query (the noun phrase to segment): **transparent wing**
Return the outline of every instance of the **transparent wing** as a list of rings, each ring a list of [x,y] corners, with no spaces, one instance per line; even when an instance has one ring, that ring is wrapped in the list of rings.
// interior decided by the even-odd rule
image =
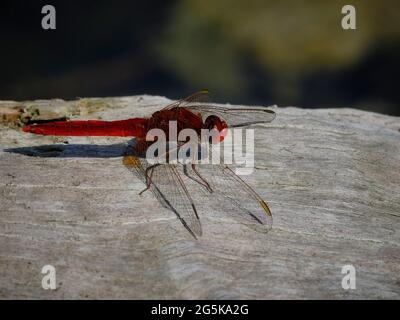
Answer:
[[[202,228],[195,205],[177,169],[178,165],[166,164],[161,164],[154,168],[151,179],[152,183],[157,190],[163,197],[165,201],[177,215],[181,220],[183,224],[195,237],[202,235]]]
[[[255,222],[266,227],[268,231],[272,226],[272,214],[266,202],[241,178],[230,168],[223,164],[201,164],[195,166],[196,170],[192,169],[190,174],[197,183],[198,186],[202,184],[204,191],[209,186],[212,192],[206,191],[208,201],[206,205],[207,210],[215,206],[237,217],[242,221]],[[138,175],[144,183],[151,181],[150,187],[155,195],[161,203],[176,213],[182,223],[195,238],[202,235],[202,229],[197,210],[177,168],[180,165],[170,164],[158,164],[152,168],[143,156],[142,152],[135,149],[123,158],[123,162],[125,166]]]
[[[273,121],[276,115],[275,112],[265,107],[237,108],[233,108],[223,107],[210,103],[209,93],[208,90],[204,89],[193,94],[185,98],[172,103],[163,109],[185,108],[190,110],[195,113],[201,114],[204,121],[209,115],[216,115],[221,119],[225,120],[229,127],[237,127],[246,126],[259,123],[267,123]]]
[[[206,88],[202,90],[198,91],[184,98],[174,102],[170,104],[163,108],[164,109],[170,109],[178,107],[184,107],[187,105],[197,103],[205,103],[210,101],[209,92]]]
[[[143,182],[148,183],[150,178],[150,187],[160,202],[173,211],[178,216],[182,223],[186,228],[195,238],[202,235],[202,229],[196,208],[192,199],[177,169],[178,165],[170,164],[159,164],[152,166],[148,163],[145,158],[139,157],[138,154],[133,152],[131,155],[126,155],[123,160],[124,165],[136,174],[141,177]]]
[[[271,229],[273,221],[272,214],[267,203],[241,178],[230,168],[223,164],[215,164],[213,165],[198,165],[197,168],[198,171],[210,185],[213,191],[209,196],[218,198],[223,197],[226,201],[220,200],[218,204],[223,205],[227,202],[231,204],[226,204],[229,213],[238,216],[245,221],[256,222],[265,226],[267,230]]]
[[[207,104],[189,103],[185,105],[185,107],[195,113],[200,113],[204,121],[209,115],[217,115],[220,119],[225,120],[229,127],[239,127],[246,126],[259,123],[266,123],[270,122],[274,120],[276,115],[275,112],[265,107],[237,108],[231,108],[223,107],[215,105]]]
[[[267,230],[271,229],[273,220],[271,211],[266,201],[262,199],[260,195],[228,166],[224,164],[222,155],[219,155],[220,159],[219,164],[197,164],[192,170],[191,174],[196,175],[200,178],[200,182],[209,192],[210,199],[216,199],[218,206],[224,206],[228,212],[241,218],[253,222],[257,222],[265,226]],[[208,157],[211,161],[213,157],[213,149],[211,145],[205,148],[200,147],[197,149],[202,150],[202,160]]]

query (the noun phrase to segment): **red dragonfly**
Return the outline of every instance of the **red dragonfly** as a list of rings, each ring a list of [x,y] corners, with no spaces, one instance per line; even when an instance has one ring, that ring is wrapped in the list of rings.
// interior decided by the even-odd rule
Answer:
[[[175,213],[182,223],[195,238],[202,235],[202,228],[196,206],[178,168],[179,164],[166,163],[162,164],[149,164],[145,158],[146,149],[154,142],[145,141],[147,132],[152,129],[162,129],[168,138],[169,122],[176,121],[178,134],[182,130],[188,128],[196,130],[200,138],[200,129],[216,129],[221,133],[219,141],[223,141],[228,128],[242,127],[254,124],[271,122],[275,117],[275,113],[265,107],[243,108],[231,108],[223,107],[204,102],[208,100],[208,90],[202,90],[175,102],[154,113],[148,118],[136,118],[112,121],[90,120],[57,121],[27,125],[23,127],[23,131],[36,134],[64,136],[112,136],[135,137],[135,145],[129,145],[123,158],[123,164],[141,178],[146,185],[144,191],[151,188],[153,192],[161,202]],[[214,164],[207,166],[205,171],[203,166],[193,164],[184,166],[185,175],[189,176],[188,169],[193,179],[200,184],[209,194],[218,195],[228,200],[231,204],[230,212],[237,213],[240,217],[265,226],[268,231],[272,226],[272,214],[266,202],[244,181],[227,166],[223,164]],[[208,175],[208,180],[203,176]]]

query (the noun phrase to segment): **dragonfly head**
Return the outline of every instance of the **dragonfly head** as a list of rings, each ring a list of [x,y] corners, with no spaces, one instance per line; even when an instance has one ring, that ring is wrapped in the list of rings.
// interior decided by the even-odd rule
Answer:
[[[212,115],[207,117],[204,123],[204,128],[210,130],[216,129],[219,133],[219,137],[217,141],[222,142],[226,136],[228,132],[228,126],[226,122],[215,115]]]

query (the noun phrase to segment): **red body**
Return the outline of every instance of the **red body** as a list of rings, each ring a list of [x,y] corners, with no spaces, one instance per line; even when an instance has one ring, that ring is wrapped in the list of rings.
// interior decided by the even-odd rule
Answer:
[[[109,121],[93,120],[60,121],[29,125],[23,127],[23,131],[37,134],[63,136],[127,136],[141,138],[145,138],[148,131],[154,128],[162,129],[168,138],[169,121],[177,121],[178,132],[183,129],[190,128],[199,132],[203,126],[203,122],[201,116],[194,113],[184,108],[175,108],[171,109],[167,109],[155,112],[150,118],[135,118],[124,120]]]
[[[146,129],[147,119],[137,118],[132,119],[113,121],[88,120],[68,121],[60,121],[41,124],[28,125],[23,127],[23,131],[37,134],[63,136],[133,136],[138,137],[146,134]]]

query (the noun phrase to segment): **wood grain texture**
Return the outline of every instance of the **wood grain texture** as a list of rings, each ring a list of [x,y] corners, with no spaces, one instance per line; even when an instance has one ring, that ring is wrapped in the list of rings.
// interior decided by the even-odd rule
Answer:
[[[204,236],[197,240],[192,237],[170,210],[164,208],[151,193],[138,194],[144,187],[143,183],[121,164],[125,138],[48,137],[24,134],[15,127],[2,126],[0,133],[0,298],[45,298],[52,299],[97,298],[247,299],[312,298],[367,299],[400,297],[400,118],[349,109],[304,109],[275,107],[276,119],[270,124],[256,126],[255,173],[244,178],[269,204],[274,216],[273,229],[266,234],[230,216],[228,210],[214,210],[201,201],[203,193],[194,191],[195,201],[199,202]],[[12,110],[39,110],[39,114],[71,115],[81,119],[120,119],[148,115],[168,103],[169,99],[153,96],[136,96],[120,98],[84,99],[67,102],[60,100],[25,102],[0,102],[0,108],[12,115]],[[350,263],[356,267],[356,289],[347,291],[341,288],[341,267]],[[43,290],[41,268],[49,263],[56,268],[57,290]],[[28,150],[29,156],[8,149],[41,146]]]

